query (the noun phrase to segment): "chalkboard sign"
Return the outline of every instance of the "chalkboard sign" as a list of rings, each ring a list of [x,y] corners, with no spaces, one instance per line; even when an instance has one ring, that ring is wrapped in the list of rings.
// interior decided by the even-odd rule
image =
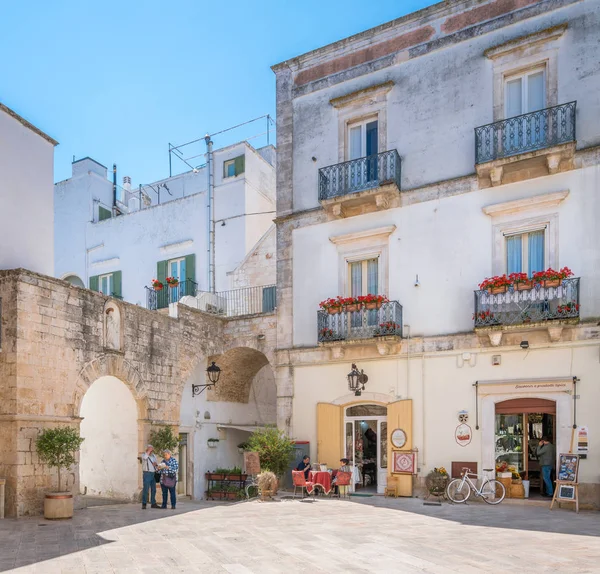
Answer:
[[[559,465],[557,475],[557,480],[565,482],[577,482],[579,460],[579,456],[574,454],[559,454]]]
[[[574,485],[559,484],[559,489],[557,498],[560,500],[565,500],[574,501],[576,494],[575,490],[576,490]]]

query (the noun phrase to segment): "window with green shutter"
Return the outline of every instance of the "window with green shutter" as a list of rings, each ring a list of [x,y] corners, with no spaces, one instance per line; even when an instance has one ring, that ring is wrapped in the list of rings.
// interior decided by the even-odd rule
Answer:
[[[98,218],[99,216],[99,221],[103,221],[104,220],[109,219],[112,217],[112,213],[110,210],[105,208],[101,206],[99,206],[99,211]]]
[[[240,155],[242,156],[239,156],[234,159],[235,169],[235,175],[237,176],[245,172],[245,155]]]
[[[112,275],[112,291],[111,295],[116,298],[122,299],[122,271],[115,271]]]
[[[97,276],[90,276],[89,279],[89,289],[94,291],[98,291],[99,281],[99,276],[95,275]]]
[[[157,270],[156,279],[164,285],[163,289],[156,292],[157,300],[157,308],[159,309],[168,307],[169,302],[168,297],[168,287],[166,283],[167,272],[168,268],[168,260],[157,262]]]

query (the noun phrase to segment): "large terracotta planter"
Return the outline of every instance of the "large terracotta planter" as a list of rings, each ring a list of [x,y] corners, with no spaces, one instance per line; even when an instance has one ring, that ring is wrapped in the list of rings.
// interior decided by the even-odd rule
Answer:
[[[548,288],[555,287],[553,288],[560,286],[562,282],[562,279],[557,279],[553,280],[545,280],[544,283],[544,287]]]
[[[45,495],[44,506],[44,517],[49,520],[69,519],[73,517],[73,509],[74,507],[73,494],[69,492],[62,492],[58,493],[48,493]]]

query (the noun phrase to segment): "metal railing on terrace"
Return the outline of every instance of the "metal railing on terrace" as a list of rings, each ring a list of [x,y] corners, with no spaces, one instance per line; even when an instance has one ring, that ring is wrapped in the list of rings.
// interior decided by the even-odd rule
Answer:
[[[556,320],[579,319],[579,278],[563,279],[561,284],[555,287],[545,287],[539,284],[530,289],[524,290],[518,290],[511,286],[503,293],[493,295],[486,291],[478,290],[474,292],[475,305],[474,310],[474,328],[483,327],[521,325]]]
[[[395,183],[400,191],[401,161],[397,150],[389,150],[378,154],[348,161],[319,169],[319,200],[322,201],[349,194],[379,187],[388,183]]]
[[[568,103],[520,115],[475,128],[475,163],[479,164],[527,152],[576,141],[576,101]]]
[[[277,307],[276,285],[268,285],[243,288],[215,293],[200,291],[192,298],[183,300],[182,303],[206,312],[225,317],[238,317],[251,315],[273,313]]]
[[[389,301],[377,309],[367,309],[363,307],[353,312],[343,311],[339,313],[332,314],[327,311],[317,311],[318,338],[318,342],[326,342],[358,340],[386,336],[397,336],[402,337],[402,307],[398,301]]]
[[[165,284],[162,289],[156,289],[152,287],[146,287],[146,305],[147,309],[154,310],[165,308],[171,303],[175,303],[180,301],[182,297],[187,296],[195,297],[198,294],[197,283],[191,280],[185,280],[172,287]]]

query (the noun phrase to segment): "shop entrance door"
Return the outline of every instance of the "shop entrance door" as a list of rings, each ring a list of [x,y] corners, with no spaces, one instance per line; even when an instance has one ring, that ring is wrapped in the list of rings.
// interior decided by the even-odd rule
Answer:
[[[365,492],[382,493],[385,486],[387,475],[387,408],[382,405],[366,404],[364,405],[354,405],[346,408],[344,423],[345,433],[345,455],[359,471],[358,482],[355,486]]]
[[[495,452],[496,466],[505,462],[510,466],[515,468],[523,479],[530,481],[530,496],[540,494],[542,489],[541,470],[536,452],[540,439],[544,436],[549,437],[556,445],[556,403],[550,400],[534,398],[507,400],[496,404],[495,431]]]

